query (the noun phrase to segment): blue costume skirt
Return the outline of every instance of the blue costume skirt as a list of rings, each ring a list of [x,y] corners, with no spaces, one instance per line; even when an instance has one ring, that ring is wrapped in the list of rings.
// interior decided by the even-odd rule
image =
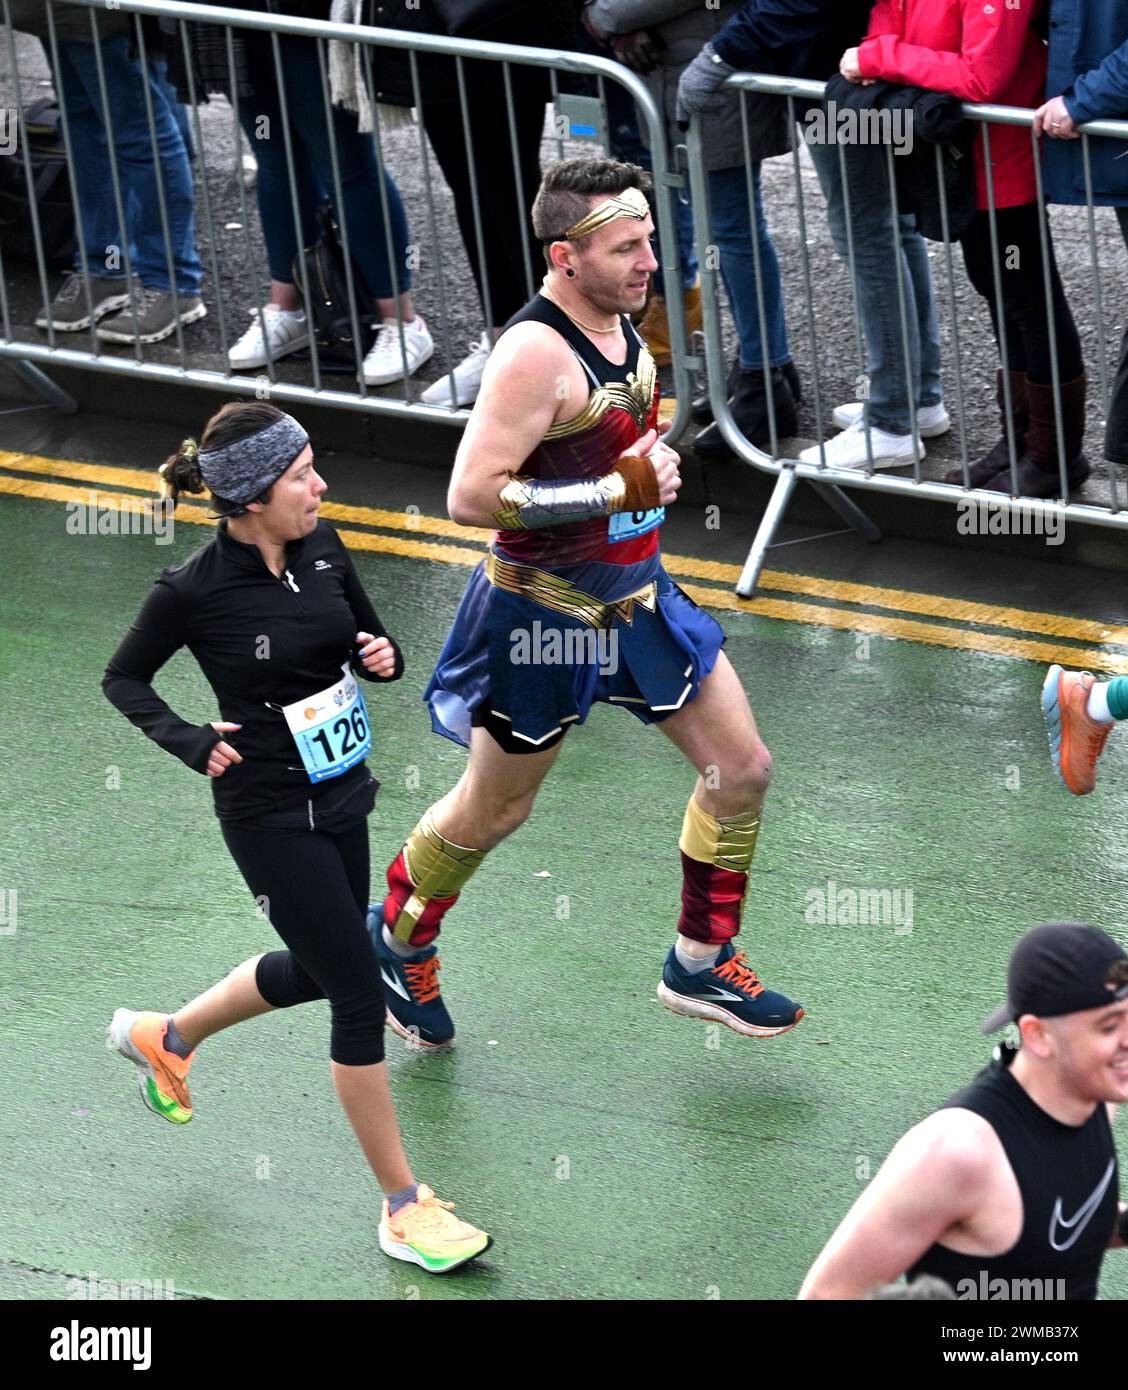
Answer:
[[[609,628],[596,629],[579,619],[492,585],[480,565],[469,581],[450,632],[423,698],[429,705],[434,731],[468,747],[473,713],[484,703],[510,723],[513,735],[534,747],[574,723],[583,724],[593,703],[621,704],[646,724],[659,722],[692,700],[713,668],[726,636],[719,624],[699,607],[659,567],[655,612],[635,602],[630,623],[617,615]]]

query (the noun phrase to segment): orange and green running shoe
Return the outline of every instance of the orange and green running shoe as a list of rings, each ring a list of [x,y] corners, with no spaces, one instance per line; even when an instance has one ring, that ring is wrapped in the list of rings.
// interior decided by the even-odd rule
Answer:
[[[492,1237],[450,1214],[455,1204],[439,1199],[426,1184],[419,1184],[416,1199],[391,1216],[387,1199],[383,1204],[378,1234],[381,1249],[391,1257],[414,1263],[434,1274],[448,1273],[485,1252],[492,1245]]]
[[[1094,790],[1096,779],[1096,766],[1114,724],[1094,720],[1088,713],[1088,699],[1095,679],[1092,673],[1067,671],[1057,664],[1051,666],[1044,681],[1041,704],[1047,729],[1054,768],[1063,784],[1075,795],[1087,795]]]
[[[137,1066],[142,1097],[147,1107],[173,1123],[184,1124],[191,1120],[193,1113],[187,1079],[195,1052],[185,1059],[165,1050],[163,1045],[168,1016],[156,1013],[117,1009],[107,1030],[107,1047],[118,1052]]]

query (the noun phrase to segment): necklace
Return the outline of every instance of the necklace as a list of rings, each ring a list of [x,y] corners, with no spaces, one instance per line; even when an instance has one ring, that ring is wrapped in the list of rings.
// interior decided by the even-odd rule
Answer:
[[[621,326],[618,322],[611,328],[599,328],[585,323],[569,312],[551,293],[546,284],[542,284],[541,293],[559,308],[574,323],[587,331],[600,334],[607,334],[617,332]]]

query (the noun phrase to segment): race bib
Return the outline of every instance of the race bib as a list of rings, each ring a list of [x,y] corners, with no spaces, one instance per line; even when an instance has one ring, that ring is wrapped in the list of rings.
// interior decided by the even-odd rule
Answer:
[[[665,513],[663,506],[640,511],[614,513],[609,517],[608,541],[612,543],[628,540],[644,534],[663,524]]]
[[[337,683],[304,699],[281,708],[296,744],[304,767],[311,781],[315,783],[341,775],[362,760],[372,748],[372,738],[365,703],[356,679],[346,663],[341,666],[345,677]]]

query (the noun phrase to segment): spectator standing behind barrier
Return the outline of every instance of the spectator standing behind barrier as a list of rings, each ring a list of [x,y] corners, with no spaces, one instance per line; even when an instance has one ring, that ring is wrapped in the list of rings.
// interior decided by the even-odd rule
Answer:
[[[425,132],[454,199],[459,227],[482,307],[483,334],[471,343],[469,354],[422,393],[423,402],[451,407],[471,404],[477,397],[486,360],[505,323],[532,297],[538,280],[533,278],[538,249],[527,214],[541,179],[540,152],[550,81],[547,69],[509,65],[518,166],[515,173],[505,82],[501,66],[494,61],[462,60],[469,127],[462,120],[458,72],[455,58],[418,55],[417,67]],[[527,7],[475,31],[472,38],[573,51],[581,47],[578,24],[572,0],[560,0],[552,5]],[[431,0],[369,0],[366,21],[379,26],[430,35],[447,33]],[[403,50],[372,49],[376,101],[411,106],[415,101],[408,55]],[[475,192],[482,231],[481,242],[476,227]]]
[[[433,355],[434,345],[424,320],[413,309],[407,251],[410,238],[406,214],[397,186],[386,167],[381,175],[372,134],[360,130],[357,114],[333,105],[331,138],[316,39],[279,35],[280,67],[276,68],[270,33],[244,31],[245,75],[251,94],[239,98],[239,119],[258,165],[256,191],[271,277],[270,301],[228,354],[232,370],[254,369],[309,345],[310,335],[302,298],[294,282],[292,266],[299,249],[293,209],[296,201],[302,247],[313,245],[321,235],[316,214],[323,203],[337,203],[333,166],[333,145],[338,165],[342,205],[334,208],[337,219],[347,230],[349,246],[381,324],[363,364],[363,380],[369,385],[385,385],[411,375]],[[332,0],[243,0],[243,7],[312,20],[329,20]],[[282,105],[284,95],[296,187],[291,189]],[[396,296],[404,335],[402,351]]]
[[[941,394],[939,330],[926,246],[911,216],[900,215],[890,199],[885,148],[878,146],[807,142],[826,199],[830,231],[837,255],[849,264],[850,239],[853,243],[854,285],[866,355],[862,400],[839,405],[832,417],[843,433],[802,453],[802,459],[842,469],[864,469],[871,458],[875,467],[905,467],[924,454],[923,439],[943,434],[951,427]],[[720,97],[717,88],[732,71],[747,70],[825,81],[834,73],[841,54],[837,45],[854,43],[866,32],[873,0],[750,0],[683,74],[678,98],[684,112],[713,112]],[[905,333],[900,319],[898,275],[904,290]],[[917,438],[911,431],[910,391],[915,399]],[[847,177],[844,183],[840,155],[844,156]]]
[[[1066,481],[1071,490],[1085,481],[1090,471],[1081,449],[1084,434],[1086,381],[1079,339],[1054,260],[1049,227],[1038,201],[1032,142],[1027,128],[995,125],[989,131],[992,185],[989,189],[982,140],[976,141],[977,214],[961,241],[968,276],[989,309],[1005,370],[1026,390],[1025,444],[1017,465],[1017,496],[1060,497],[1062,488],[1052,379],[1055,352],[1059,371]],[[1040,0],[1013,9],[1004,4],[984,5],[981,0],[878,0],[866,42],[844,54],[840,69],[847,80],[885,79],[950,93],[966,101],[1030,107],[1041,101],[1046,70],[1046,48],[1036,26],[1044,9]],[[1002,439],[971,470],[971,485],[1009,494],[1012,487],[1005,408]],[[1053,305],[1052,317],[1047,313],[1041,238],[1044,232]],[[999,321],[993,260],[998,254],[1003,325]],[[990,203],[996,209],[997,243],[992,247]],[[1024,421],[1016,408],[1014,422],[1017,450]],[[961,484],[962,469],[953,469],[945,480]],[[999,398],[1005,402],[1003,378],[999,377]]]
[[[738,429],[758,448],[770,442],[773,422],[777,439],[797,433],[800,381],[791,360],[777,255],[763,214],[761,160],[789,152],[792,144],[785,103],[774,97],[751,95],[747,102],[749,148],[745,150],[739,93],[728,93],[702,130],[702,158],[708,177],[713,239],[718,249],[721,271],[740,342],[739,356],[730,379],[730,404]],[[595,32],[609,35],[649,28],[654,31],[657,65],[649,76],[649,87],[669,126],[671,143],[677,143],[676,104],[679,78],[707,41],[715,36],[740,8],[739,0],[728,0],[716,10],[703,9],[698,0],[591,0],[584,13]],[[693,451],[706,457],[731,455],[730,449],[715,424],[696,438]],[[754,236],[759,248],[763,313],[767,328],[767,342],[761,339]],[[749,172],[754,193],[756,223],[753,228],[748,199]],[[645,317],[638,329],[649,344]],[[769,391],[775,408],[771,419],[768,407]]]
[[[38,327],[63,332],[80,331],[106,319],[96,331],[100,340],[129,344],[157,342],[172,335],[177,327],[207,316],[200,294],[203,273],[196,247],[193,206],[193,181],[180,118],[152,64],[143,67],[133,47],[131,20],[123,14],[52,5],[56,53],[51,52],[51,30],[44,0],[8,0],[12,27],[39,36],[48,54],[59,102],[67,120],[68,157],[77,190],[79,231],[87,265],[84,274],[81,250],[60,291],[35,319]],[[166,246],[158,187],[163,189],[170,241]],[[120,224],[111,159],[115,168],[125,226]],[[147,109],[146,86],[154,117],[151,131]],[[105,87],[99,82],[99,56]],[[126,260],[135,280],[127,277]]]
[[[1035,115],[1034,130],[1047,138],[1042,146],[1044,195],[1048,203],[1086,204],[1085,155],[1075,124],[1101,119],[1128,119],[1128,0],[1051,0],[1046,102]],[[1087,144],[1094,204],[1114,207],[1126,245],[1128,233],[1128,141],[1092,137]],[[1128,331],[1121,343],[1120,360],[1106,426],[1105,457],[1110,461],[1128,465]]]

